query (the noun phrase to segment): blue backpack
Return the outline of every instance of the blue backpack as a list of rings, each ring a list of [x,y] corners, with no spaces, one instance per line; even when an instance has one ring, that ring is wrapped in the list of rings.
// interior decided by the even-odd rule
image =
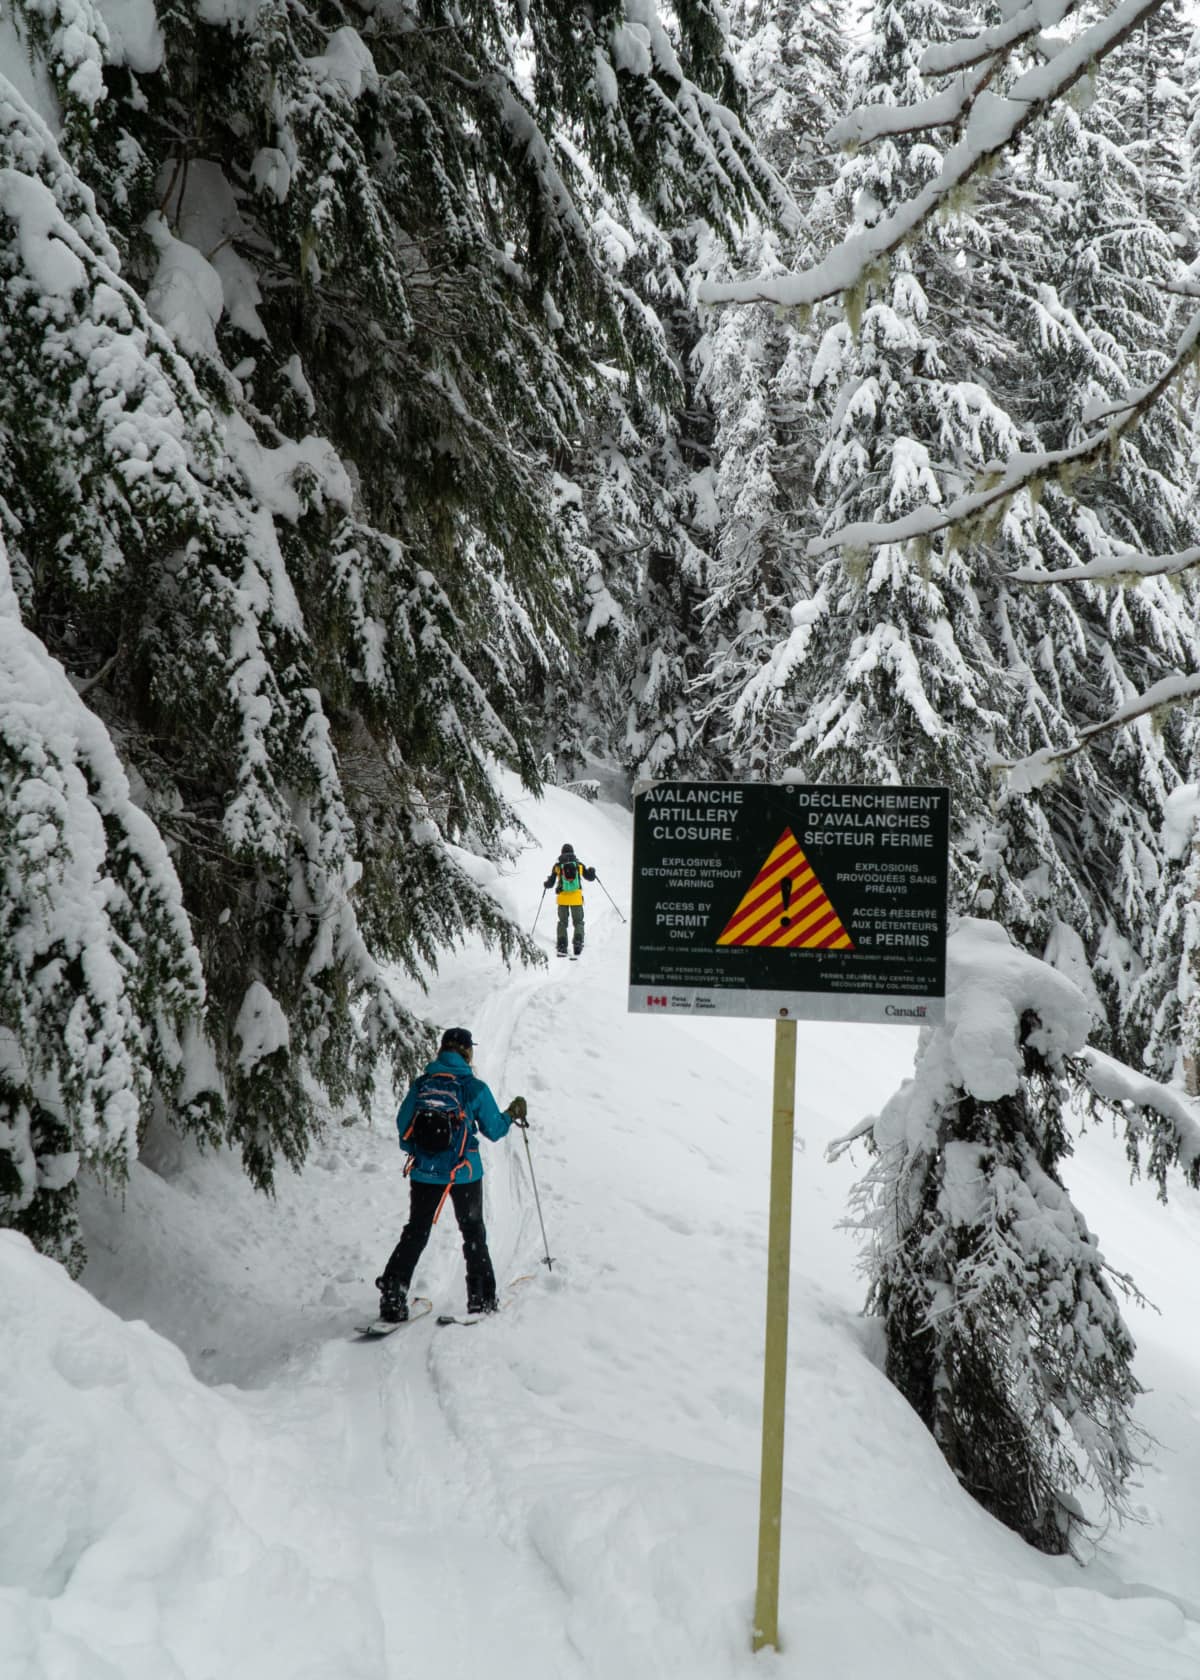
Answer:
[[[438,1072],[423,1074],[415,1084],[416,1104],[412,1119],[404,1136],[416,1155],[424,1157],[448,1157],[447,1163],[462,1159],[466,1152],[470,1128],[458,1076],[451,1073]]]

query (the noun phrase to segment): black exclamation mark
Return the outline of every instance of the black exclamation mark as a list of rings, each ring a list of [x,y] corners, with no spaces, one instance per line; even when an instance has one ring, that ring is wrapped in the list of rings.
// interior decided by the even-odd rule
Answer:
[[[790,877],[785,877],[780,883],[780,888],[784,913],[780,917],[780,926],[785,927],[790,926],[790,917],[787,913],[791,896],[793,883]]]

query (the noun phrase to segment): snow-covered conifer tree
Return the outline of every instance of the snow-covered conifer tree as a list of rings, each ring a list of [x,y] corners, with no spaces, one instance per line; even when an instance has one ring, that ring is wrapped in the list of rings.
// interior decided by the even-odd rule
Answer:
[[[1112,1289],[1131,1287],[1107,1269],[1096,1239],[1070,1200],[1056,1165],[1070,1149],[1064,1114],[1069,1059],[1082,1049],[1091,1027],[1089,1002],[1065,976],[1018,949],[995,923],[966,918],[949,940],[947,1022],[921,1032],[914,1075],[868,1125],[876,1160],[857,1190],[857,1219],[869,1232],[870,1305],[886,1320],[887,1372],[926,1423],[960,1481],[984,1507],[1043,1551],[1066,1551],[1086,1514],[1075,1491],[1088,1484],[1110,1510],[1124,1511],[1139,1440],[1131,1411],[1140,1388],[1132,1372],[1133,1344]]]
[[[805,274],[712,289],[708,296],[800,303],[846,294],[813,369],[814,390],[825,393],[828,437],[817,480],[833,512],[809,554],[820,563],[782,641],[739,701],[750,722],[785,721],[794,765],[808,779],[949,780],[955,801],[954,870],[961,901],[1005,924],[1019,943],[1080,977],[1079,1010],[1106,1024],[1127,1054],[1143,1027],[1128,1005],[1149,947],[1160,855],[1155,837],[1164,800],[1192,763],[1184,730],[1108,727],[1147,688],[1168,696],[1198,661],[1192,601],[1156,587],[1136,596],[1119,576],[1121,556],[1193,548],[1191,474],[1180,420],[1155,400],[1177,360],[1167,306],[1193,235],[1172,183],[1178,147],[1178,53],[1147,73],[1160,37],[1135,38],[1133,9],[1072,17],[1112,77],[1110,94],[1084,112],[1095,65],[1040,34],[1042,14],[1006,15],[995,41],[967,40],[978,23],[957,7],[883,0],[873,9],[846,141],[869,148],[842,176],[855,213],[846,239]],[[947,1104],[922,1107],[916,1160],[881,1121],[874,1140],[887,1146],[870,1183],[874,1206],[912,1239],[874,1250],[872,1302],[887,1316],[893,1370],[960,1468],[959,1421],[968,1418],[982,1458],[961,1475],[997,1512],[1040,1545],[1061,1546],[1075,1452],[1082,1448],[1105,1498],[1116,1505],[1129,1467],[1130,1343],[1054,1168],[1067,1146],[1044,1012],[1015,1006],[1011,1078],[1002,1091],[952,1068],[953,1034],[925,1042]],[[1194,1177],[1200,1157],[1200,1127],[1177,1095],[1090,1049],[1071,1072],[1103,1101],[1136,1111],[1156,1175],[1174,1158]],[[1019,1181],[1048,1233],[991,1281]],[[972,1307],[998,1303],[990,1334],[949,1317],[950,1355],[937,1346],[955,1292]],[[987,962],[963,977],[957,1015],[983,1010],[997,981]],[[1083,1350],[1053,1340],[1053,1308],[1068,1301],[1090,1322]],[[1062,563],[1082,562],[1082,580],[1030,590]],[[1173,903],[1175,973],[1188,940],[1178,889]],[[967,1204],[954,1187],[964,1158],[980,1171]],[[1037,1325],[1038,1345],[1027,1359],[1014,1328],[1023,1317]],[[1008,146],[1009,176],[989,185],[988,160]],[[993,784],[988,769],[1016,760],[1016,776]],[[906,1129],[910,1092],[892,1116]],[[1018,88],[1030,54],[1041,66]]]
[[[978,802],[986,782],[981,741],[997,726],[991,670],[970,568],[963,555],[917,542],[887,544],[874,553],[834,554],[800,578],[808,591],[792,602],[790,627],[748,682],[739,703],[742,730],[786,728],[786,761],[828,779],[943,781],[971,786],[970,804]],[[944,491],[1015,440],[1017,428],[989,396],[978,375],[992,348],[970,301],[959,256],[974,234],[966,218],[908,252],[826,324],[809,376],[824,434],[813,483],[818,529],[831,534],[850,522],[886,520]],[[852,94],[867,108],[898,103],[918,85],[917,58],[924,41],[950,29],[953,13],[942,4],[896,2],[877,6],[853,75]],[[870,226],[888,204],[936,169],[937,152],[922,140],[891,138],[844,163],[836,194],[853,224]]]
[[[180,1124],[194,1119],[194,1096],[204,1090],[206,1126],[217,1113],[257,1178],[269,1184],[275,1153],[300,1160],[318,1091],[332,1100],[369,1088],[377,1054],[411,1055],[421,1038],[367,953],[349,895],[359,870],[322,699],[305,665],[309,643],[272,515],[299,522],[305,508],[346,510],[351,500],[349,480],[327,443],[258,445],[244,421],[207,401],[177,342],[203,362],[206,303],[219,309],[220,288],[210,264],[153,222],[160,259],[150,302],[175,330],[169,337],[126,281],[95,197],[24,96],[6,83],[0,141],[9,172],[0,217],[0,260],[10,304],[0,416],[4,522],[23,623],[84,692],[96,733],[117,743],[138,803],[170,850],[205,971],[207,996],[186,1069],[144,1055],[138,1076],[156,1070],[155,1100]],[[47,48],[73,55],[57,85],[68,142],[102,99],[99,14],[94,37],[50,33]],[[154,988],[127,994],[145,1009],[141,1033],[154,1043]]]
[[[1170,76],[1148,78],[1141,33],[1109,61],[1095,97],[1081,113],[1067,104],[1033,138],[1016,167],[1013,190],[1034,237],[1021,240],[1021,260],[996,270],[1009,333],[1030,347],[1009,387],[1039,448],[1054,450],[1079,442],[1100,415],[1162,374],[1173,335],[1171,287],[1193,242],[1181,160],[1182,121]],[[1118,565],[1122,554],[1176,551],[1200,539],[1185,425],[1174,403],[1162,403],[1116,444],[1099,471],[1066,484],[1047,483],[1037,508],[1004,525],[991,612],[995,646],[1025,690],[1004,751],[1019,756],[1069,742],[1165,677],[1200,660],[1193,585],[1164,579],[1087,581],[1038,588],[1007,581],[1005,561],[1021,566],[1023,578],[1077,566]],[[1010,873],[1027,886],[1011,924],[1031,943],[1054,941],[1065,926],[1084,943],[1116,1043],[1133,1048],[1125,1033],[1130,989],[1150,954],[1163,801],[1188,766],[1182,717],[1160,728],[1148,720],[1097,737],[1087,752],[1062,761],[1056,780],[1010,799]],[[1173,37],[1159,30],[1153,47],[1161,67]]]
[[[1196,731],[1194,715],[1185,721],[1189,776],[1166,800],[1162,837],[1163,863],[1158,885],[1158,909],[1145,968],[1136,982],[1127,1037],[1142,1053],[1141,1062],[1160,1079],[1180,1088],[1188,1099],[1200,1096],[1200,827],[1197,823]],[[1196,189],[1200,173],[1200,33],[1189,29],[1181,8],[1171,6],[1164,26],[1136,42],[1122,70],[1125,105],[1141,101],[1144,118],[1134,129],[1139,152],[1147,157],[1143,175],[1160,217],[1166,212],[1193,279],[1197,254]],[[1178,1142],[1160,1116],[1148,1109],[1144,1131],[1150,1133],[1149,1167],[1166,1195],[1166,1166],[1179,1159]],[[1197,432],[1196,386],[1193,378],[1181,396],[1192,425],[1189,487],[1194,491],[1200,454]],[[1136,1160],[1141,1157],[1140,1137],[1130,1146]],[[1193,1161],[1190,1175],[1195,1182],[1198,1169]]]
[[[827,430],[815,477],[822,523],[808,595],[794,603],[791,632],[746,686],[740,705],[748,721],[788,720],[788,761],[810,780],[949,783],[955,808],[954,873],[959,896],[1042,948],[1060,914],[1062,959],[1081,957],[1087,910],[1098,909],[1099,881],[1072,882],[1072,863],[1089,835],[992,780],[993,761],[1031,750],[1043,729],[1070,729],[1066,706],[1051,711],[1043,697],[1077,661],[1095,685],[1124,657],[1134,666],[1148,656],[1129,623],[1121,653],[1051,617],[1036,643],[1004,579],[1014,565],[1035,560],[1067,519],[1057,508],[1024,500],[946,542],[888,535],[885,525],[968,490],[999,459],[1038,442],[1036,405],[1022,382],[1029,320],[1017,332],[1012,275],[1036,263],[1041,230],[1023,223],[1007,187],[985,211],[963,202],[844,298],[844,314],[828,326],[810,378]],[[891,1148],[886,1117],[873,1140],[882,1150],[871,1191],[912,1238],[872,1253],[872,1305],[887,1317],[891,1370],[936,1434],[965,1486],[1039,1546],[1065,1545],[1074,1449],[1046,1422],[1051,1404],[1078,1426],[1105,1497],[1118,1504],[1128,1466],[1129,1342],[1113,1302],[1099,1287],[1085,1228],[1055,1173],[1068,1144],[1060,1116],[1062,1061],[1044,1066],[1044,1034],[1022,1005],[1013,1018],[1011,1075],[1000,1102],[956,1075],[925,1115],[917,1158]],[[933,91],[916,66],[927,43],[958,33],[963,17],[952,7],[893,0],[877,5],[855,80],[858,111],[841,126],[870,146],[845,164],[839,191],[856,227],[866,229],[937,174],[941,157],[929,138],[888,113]],[[1085,1402],[1073,1397],[1072,1351],[1058,1344],[1051,1309],[1069,1283],[1071,1298],[1093,1305]],[[1012,1256],[1012,1204],[1018,1186],[1047,1228],[1074,1232],[1065,1250],[1046,1239]],[[991,983],[984,967],[961,976],[962,1008],[983,1008]],[[977,1173],[968,1218],[953,1174],[968,1159]],[[1037,1346],[1023,1351],[1012,1339],[1021,1318],[1037,1323]],[[1131,800],[1139,834],[1152,829],[1142,792]]]
[[[1053,786],[993,782],[987,764],[1061,746],[1167,674],[1198,662],[1190,589],[1154,579],[1138,590],[1091,583],[1035,590],[1010,578],[1139,550],[1185,549],[1195,536],[1185,429],[1168,404],[1160,405],[1088,483],[1051,483],[935,540],[888,541],[888,526],[911,511],[917,518],[980,483],[1015,449],[1029,454],[1074,443],[1097,409],[1160,375],[1171,334],[1169,286],[1191,241],[1181,201],[1178,77],[1149,81],[1140,34],[1132,70],[1115,54],[1100,97],[1085,115],[1064,105],[974,209],[960,202],[948,221],[896,252],[886,275],[869,276],[829,331],[812,376],[830,423],[816,487],[825,494],[825,542],[853,525],[854,542],[830,550],[792,607],[792,625],[728,704],[749,736],[788,731],[797,760],[812,774],[864,773],[851,743],[861,733],[877,772],[948,776],[956,792],[958,878],[1031,947],[1094,960],[1113,1033],[1144,955],[1139,932],[1153,922],[1154,840],[1162,801],[1185,765],[1178,727],[1161,736],[1147,721],[1061,763]],[[926,40],[957,27],[952,9],[880,6],[857,90],[861,108],[841,130],[873,145],[846,165],[841,191],[864,229],[936,173],[940,156],[926,137],[887,116],[892,100],[912,106],[936,85],[915,70]],[[1167,224],[1175,169],[1175,225]]]
[[[162,839],[136,804],[110,738],[56,663],[22,623],[0,534],[0,1224],[15,1226],[74,1271],[83,1263],[75,1211],[77,1173],[84,1162],[120,1183],[136,1154],[139,1127],[148,1117],[156,1088],[207,1132],[215,1116],[187,1066],[186,1050],[203,1004],[203,977],[175,870]]]
[[[677,222],[772,184],[721,96],[730,90],[717,10],[688,6],[673,33],[642,0],[604,11],[497,3],[471,11],[279,0],[107,8],[102,0],[20,0],[0,65],[0,278],[10,305],[0,357],[0,513],[23,627],[64,670],[116,749],[136,802],[169,850],[204,976],[185,1067],[167,1076],[147,1049],[130,1088],[184,1125],[198,1091],[258,1183],[269,1186],[278,1159],[298,1164],[323,1113],[366,1100],[381,1058],[400,1072],[422,1053],[426,1030],[398,1004],[380,964],[396,961],[419,976],[465,928],[479,929],[510,955],[532,949],[457,859],[458,847],[497,853],[512,821],[492,775],[497,758],[537,785],[536,686],[566,664],[579,588],[556,518],[555,470],[604,404],[610,366],[634,390],[644,376],[643,315],[601,259],[583,201],[589,176]]]
[[[777,173],[759,160],[751,170],[723,143],[703,173],[721,189],[697,194],[692,183],[659,184],[650,198],[637,175],[616,183],[611,173],[580,166],[598,255],[621,306],[624,341],[619,354],[597,367],[600,399],[576,449],[560,468],[564,524],[582,585],[581,608],[586,677],[583,691],[553,680],[549,686],[548,758],[567,777],[588,753],[614,754],[633,774],[661,774],[706,763],[705,733],[689,691],[702,664],[701,617],[711,586],[709,563],[714,522],[712,416],[697,385],[700,327],[692,293],[713,249],[732,234],[732,212],[771,216],[791,206]],[[721,33],[712,27],[694,37],[704,48],[685,59],[687,74],[744,102],[739,52],[730,57]],[[636,382],[629,379],[631,355],[641,370]]]
[[[816,343],[811,325],[792,314],[779,317],[763,306],[712,312],[694,353],[697,393],[713,411],[711,487],[715,510],[703,630],[709,665],[700,689],[719,761],[726,770],[762,772],[781,752],[777,717],[746,699],[747,687],[754,695],[795,599],[809,592],[805,544],[815,525],[812,472],[820,445],[819,420],[809,399],[809,375]],[[796,5],[793,0],[756,0],[735,10],[739,68],[747,89],[747,119],[756,140],[788,186],[798,211],[783,228],[752,216],[732,258],[718,249],[709,258],[709,275],[782,272],[815,249],[834,228],[833,163],[823,138],[844,103],[845,40],[840,22],[822,6]]]
[[[622,291],[644,347],[644,377],[634,384],[615,367],[559,488],[576,573],[582,582],[580,601],[584,667],[551,688],[547,740],[560,779],[569,779],[587,759],[614,759],[634,775],[665,775],[689,762],[695,769],[698,734],[686,693],[696,665],[695,627],[707,560],[704,434],[708,418],[688,400],[686,360],[681,347],[694,337],[693,314],[687,303],[687,240],[672,240],[631,201],[623,205],[598,192],[593,212],[600,252]]]

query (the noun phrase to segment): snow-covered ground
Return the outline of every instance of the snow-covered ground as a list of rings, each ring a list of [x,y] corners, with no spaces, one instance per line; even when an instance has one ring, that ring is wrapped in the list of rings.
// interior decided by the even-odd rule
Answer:
[[[777,1675],[815,1680],[1195,1680],[1200,1668],[1200,1354],[1191,1295],[1200,1260],[1200,1203],[1184,1190],[1164,1210],[1145,1185],[1130,1186],[1118,1142],[1090,1134],[1071,1164],[1071,1186],[1112,1261],[1130,1268],[1162,1313],[1134,1312],[1145,1421],[1160,1442],[1137,1496],[1141,1524],[1098,1535],[1087,1567],[1035,1554],[963,1496],[922,1427],[878,1371],[876,1326],[860,1318],[853,1237],[836,1228],[854,1166],[825,1164],[823,1145],[888,1096],[912,1059],[908,1029],[801,1026],[781,1653],[749,1654],[755,1563],[772,1033],[769,1023],[681,1022],[625,1014],[625,932],[602,893],[591,890],[585,959],[512,974],[474,947],[447,963],[424,1007],[438,1025],[467,1023],[478,1038],[477,1068],[503,1103],[521,1091],[555,1267],[546,1269],[523,1143],[515,1136],[487,1153],[489,1226],[499,1275],[515,1282],[501,1317],[473,1328],[437,1328],[431,1315],[379,1345],[352,1341],[407,1205],[389,1104],[332,1133],[272,1203],[253,1195],[233,1163],[155,1138],[123,1199],[89,1186],[84,1209],[92,1258],[81,1289],[11,1233],[0,1233],[0,1669],[5,1680],[637,1680]],[[493,889],[528,925],[550,860],[567,839],[628,906],[629,817],[554,790],[519,807],[537,843]],[[461,1258],[447,1213],[415,1281],[442,1311],[462,1309]],[[550,948],[550,902],[537,929]]]

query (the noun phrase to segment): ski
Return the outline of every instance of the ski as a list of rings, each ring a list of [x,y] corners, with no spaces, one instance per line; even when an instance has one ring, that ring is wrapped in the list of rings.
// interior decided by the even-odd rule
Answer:
[[[408,1325],[432,1312],[432,1301],[424,1298],[414,1297],[409,1301],[409,1316],[407,1320],[398,1323],[377,1319],[365,1324],[355,1326],[355,1333],[361,1340],[377,1340],[384,1339],[396,1331],[405,1329]]]
[[[507,1287],[508,1293],[492,1314],[472,1314],[462,1317],[451,1314],[439,1314],[434,1322],[441,1327],[456,1325],[463,1327],[471,1327],[479,1323],[485,1318],[492,1317],[512,1300],[511,1292],[518,1286],[534,1279],[534,1274],[524,1274],[511,1280]]]

